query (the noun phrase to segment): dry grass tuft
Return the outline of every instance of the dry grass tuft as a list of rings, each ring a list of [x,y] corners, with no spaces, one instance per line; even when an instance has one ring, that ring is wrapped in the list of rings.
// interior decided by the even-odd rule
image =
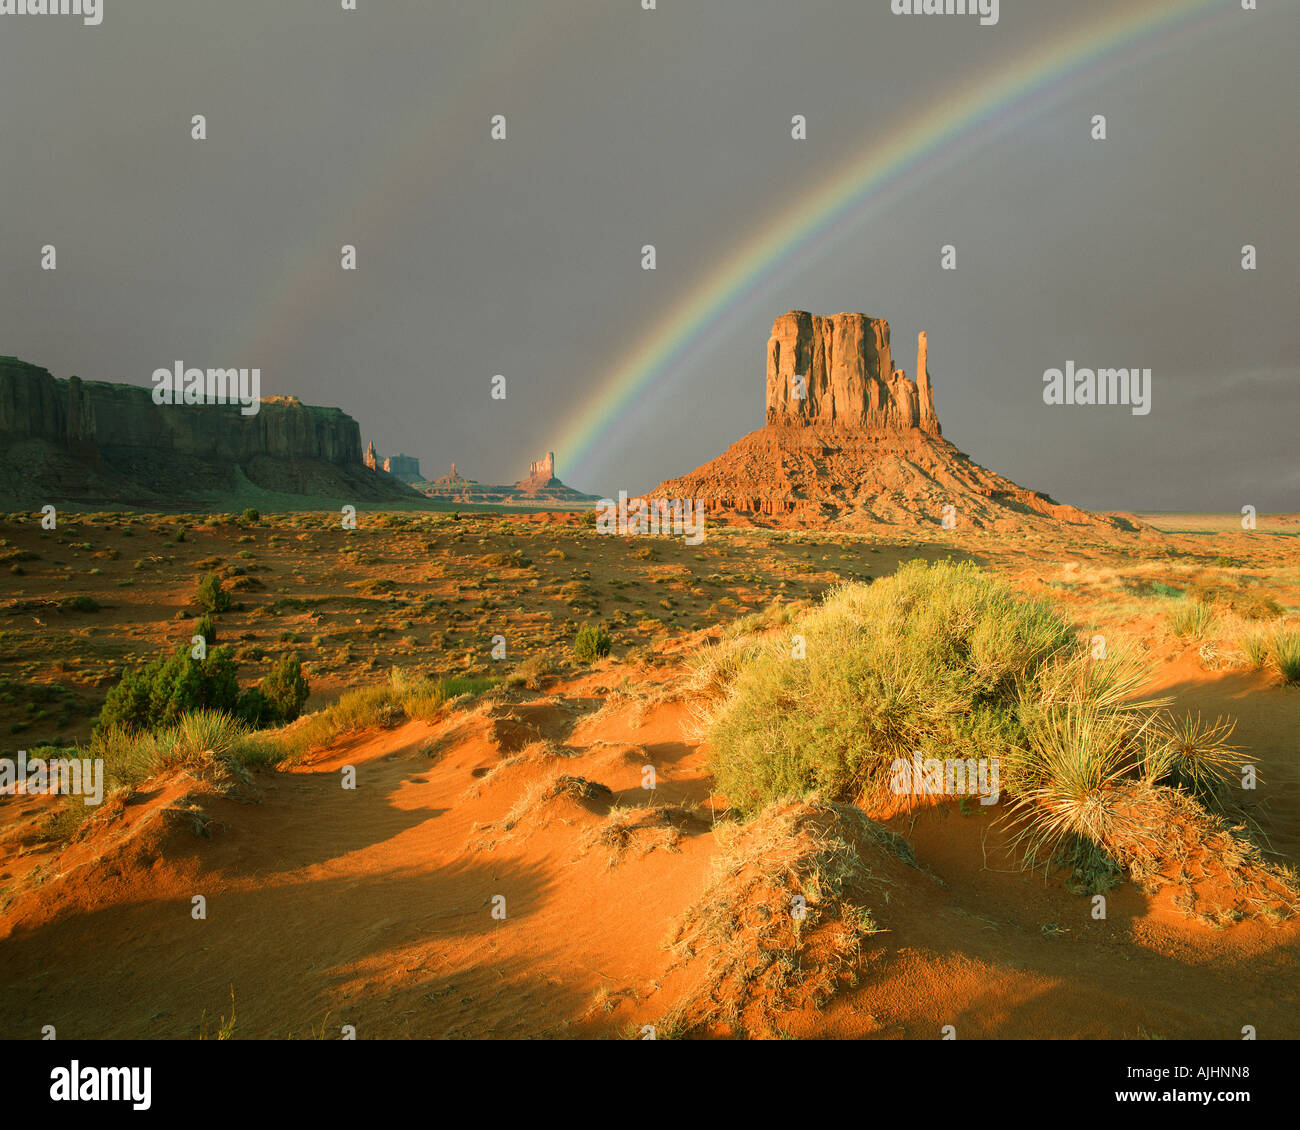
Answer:
[[[584,851],[600,848],[607,852],[607,867],[613,868],[629,854],[644,855],[657,850],[676,852],[685,831],[701,823],[700,818],[684,806],[653,804],[613,808],[601,824],[587,832],[583,844]]]
[[[1171,883],[1180,888],[1174,905],[1207,924],[1221,926],[1250,917],[1276,925],[1300,912],[1300,889],[1293,869],[1265,862],[1258,847],[1245,838],[1245,828],[1206,811],[1183,791],[1142,781],[1125,781],[1102,799],[1108,813],[1100,843],[1109,855],[1126,868],[1139,884],[1151,893]]]
[[[557,803],[565,800],[590,808],[599,808],[612,803],[613,793],[607,786],[578,776],[558,772],[530,784],[501,819],[486,823],[475,823],[473,831],[483,833],[469,843],[470,851],[490,851],[500,843],[514,840],[524,833],[538,830],[548,825],[554,817],[570,823]],[[527,759],[522,756],[511,760],[516,763]]]
[[[745,824],[734,827],[715,866],[715,877],[702,896],[683,916],[669,943],[678,967],[700,966],[699,979],[663,1023],[667,1034],[775,1034],[780,1014],[820,1006],[843,984],[856,984],[864,962],[863,940],[881,932],[867,906],[873,901],[888,901],[886,869],[911,860],[907,845],[853,806],[823,803],[815,798],[806,802],[773,804]]]

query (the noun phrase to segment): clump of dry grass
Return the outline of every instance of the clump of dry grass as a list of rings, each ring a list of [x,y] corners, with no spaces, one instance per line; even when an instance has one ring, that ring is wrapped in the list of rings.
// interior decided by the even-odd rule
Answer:
[[[522,687],[529,690],[539,690],[547,677],[555,672],[555,664],[548,656],[538,655],[529,658],[518,664],[505,681],[507,687]]]
[[[1230,824],[1198,803],[1198,794],[1218,804],[1242,760],[1227,742],[1233,727],[1221,719],[1210,725],[1190,716],[1179,721],[1157,716],[1134,742],[1112,742],[1109,734],[1091,746],[1089,736],[1062,730],[1065,740],[1049,755],[1046,783],[1019,796],[1008,818],[1028,865],[1082,848],[1126,869],[1135,882],[1152,893],[1173,882],[1181,888],[1174,906],[1215,926],[1254,916],[1276,924],[1300,911],[1300,890],[1293,870],[1267,863],[1242,824]],[[1213,912],[1194,911],[1198,899],[1208,899]],[[1178,788],[1158,781],[1177,781]]]
[[[299,720],[278,734],[290,760],[348,733],[373,726],[387,727],[397,725],[409,719],[435,720],[459,700],[484,693],[494,686],[496,680],[479,677],[458,677],[432,679],[411,675],[399,668],[392,668],[387,683],[346,692],[328,706]]]
[[[727,835],[712,881],[701,897],[682,917],[669,943],[677,967],[698,967],[697,980],[662,1024],[672,1036],[697,1031],[770,1035],[781,1013],[820,1007],[843,983],[855,984],[863,966],[863,940],[882,932],[868,908],[870,901],[888,900],[885,860],[892,856],[910,863],[907,845],[852,806],[822,803],[816,797],[807,802],[774,804]]]
[[[1271,662],[1287,684],[1300,684],[1300,631],[1279,628],[1273,633],[1269,643],[1269,654]]]
[[[1206,605],[1216,606],[1230,611],[1243,620],[1253,621],[1274,619],[1282,614],[1282,608],[1275,599],[1259,591],[1258,587],[1250,587],[1241,578],[1216,574],[1201,574],[1194,578],[1187,589],[1187,596]]]
[[[1208,634],[1214,622],[1215,614],[1213,607],[1209,604],[1189,598],[1184,598],[1176,603],[1174,607],[1165,615],[1166,622],[1173,635],[1180,639],[1202,639]]]
[[[1099,829],[1099,842],[1109,856],[1128,869],[1135,881],[1152,893],[1171,883],[1180,887],[1175,906],[1206,924],[1222,926],[1251,917],[1276,925],[1300,912],[1300,890],[1294,869],[1265,862],[1259,848],[1246,838],[1244,825],[1233,825],[1204,809],[1182,790],[1130,779],[1113,787],[1105,799],[1107,818]]]
[[[558,772],[531,783],[500,820],[484,823],[475,823],[473,831],[485,833],[470,844],[471,850],[491,850],[499,843],[513,839],[524,830],[534,831],[547,825],[552,817],[559,814],[551,803],[561,798],[598,807],[612,803],[613,793],[607,786],[575,775]],[[516,764],[526,759],[522,756],[511,760]]]
[[[603,704],[595,711],[581,717],[580,724],[586,727],[606,721],[615,715],[630,709],[627,721],[630,728],[634,729],[639,728],[651,704],[647,696],[629,685],[623,687],[610,689],[605,694]]]
[[[480,796],[484,790],[496,784],[505,770],[526,763],[552,763],[556,758],[568,756],[567,750],[553,742],[544,739],[528,744],[516,752],[508,754],[484,772],[462,793],[460,799],[471,800]]]
[[[484,790],[495,784],[504,771],[527,760],[526,756],[521,753],[505,757],[490,768],[474,781],[460,796],[460,800],[470,800],[478,798]]]
[[[807,605],[805,601],[791,602],[778,602],[771,603],[765,608],[737,619],[723,629],[724,640],[753,634],[790,623]]]
[[[1257,670],[1264,668],[1268,664],[1270,653],[1270,639],[1267,633],[1255,626],[1238,635],[1236,643],[1246,667]]]
[[[681,690],[684,695],[694,696],[695,706],[693,714],[699,736],[708,728],[715,702],[727,693],[733,681],[744,667],[755,660],[763,649],[761,643],[751,637],[737,636],[707,647],[695,655],[688,663],[688,671],[683,681]]]
[[[607,803],[612,801],[613,793],[607,786],[578,776],[562,774],[543,792],[543,799],[549,799],[560,796],[567,796],[576,800],[593,800]]]
[[[1220,717],[1210,722],[1197,715],[1174,716],[1160,703],[1138,703],[1125,698],[1124,680],[1107,680],[1112,690],[1106,696],[1081,690],[1050,700],[1046,709],[1025,715],[1025,749],[1005,777],[1015,798],[1007,819],[1014,832],[1012,843],[1023,850],[1026,867],[1064,855],[1111,862],[1127,869],[1134,881],[1155,888],[1167,882],[1183,882],[1185,890],[1175,904],[1186,911],[1195,901],[1195,883],[1242,892],[1228,922],[1255,915],[1278,920],[1294,912],[1296,888],[1289,873],[1265,863],[1241,824],[1231,825],[1207,809],[1233,810],[1231,788],[1240,783],[1244,757],[1230,741],[1236,723]],[[1202,861],[1199,874],[1188,871],[1188,860]]]
[[[676,851],[686,829],[698,822],[698,817],[685,806],[652,804],[613,808],[599,825],[589,830],[584,838],[584,851],[599,848],[607,851],[607,866],[612,869],[629,854],[644,855],[657,850]]]

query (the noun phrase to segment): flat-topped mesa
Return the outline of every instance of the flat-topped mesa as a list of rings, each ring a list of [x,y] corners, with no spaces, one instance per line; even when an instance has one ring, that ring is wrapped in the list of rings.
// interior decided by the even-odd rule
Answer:
[[[383,462],[383,469],[403,482],[412,483],[422,481],[418,458],[409,456],[403,453],[399,453],[385,458]]]
[[[926,334],[918,335],[917,382],[910,381],[904,371],[893,369],[889,324],[884,320],[853,312],[821,317],[804,311],[792,311],[776,318],[768,345],[766,384],[766,420],[769,425],[826,425],[840,428],[905,430],[913,427],[935,435],[941,434],[928,372]]]
[[[154,509],[227,508],[253,490],[305,497],[376,501],[418,498],[404,484],[372,473],[376,465],[373,448],[363,449],[359,422],[338,408],[308,405],[293,396],[262,396],[256,414],[245,414],[240,403],[210,404],[159,403],[148,386],[54,377],[47,370],[11,357],[0,357],[0,498],[10,499],[10,510],[66,501],[109,509],[127,505]]]

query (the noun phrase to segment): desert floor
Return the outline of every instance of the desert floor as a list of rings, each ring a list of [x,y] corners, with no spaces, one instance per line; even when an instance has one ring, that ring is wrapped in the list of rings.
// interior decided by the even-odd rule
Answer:
[[[1231,715],[1261,779],[1249,816],[1271,861],[1300,861],[1300,689],[1246,663],[1236,643],[1257,617],[1300,624],[1300,522],[1262,518],[1253,532],[1229,516],[1147,516],[1164,533],[1128,541],[901,531],[886,535],[712,527],[699,547],[674,539],[600,537],[576,515],[365,514],[352,532],[327,515],[277,515],[253,519],[117,514],[69,515],[51,532],[30,515],[0,522],[0,725],[8,735],[4,754],[86,740],[106,691],[127,668],[190,640],[197,577],[220,573],[236,602],[218,623],[250,682],[287,650],[305,659],[315,710],[350,688],[383,682],[393,666],[429,675],[499,675],[501,684],[477,698],[454,700],[433,719],[392,718],[241,783],[199,769],[175,769],[108,803],[69,838],[54,833],[56,798],[0,797],[0,1037],[36,1039],[47,1024],[62,1038],[197,1038],[223,1026],[237,1037],[335,1038],[349,1024],[360,1038],[601,1037],[675,1034],[674,1010],[700,990],[708,957],[670,945],[688,909],[699,900],[736,825],[710,777],[708,744],[697,734],[689,661],[729,633],[764,630],[761,612],[776,602],[813,602],[838,581],[885,577],[905,559],[971,558],[1064,610],[1079,629],[1138,649],[1153,675],[1146,690],[1208,717]],[[1058,871],[1025,872],[1009,850],[999,811],[961,802],[876,814],[911,850],[873,854],[879,930],[831,997],[745,1026],[748,1036],[935,1038],[950,1024],[959,1038],[1238,1038],[1248,1024],[1263,1038],[1300,1037],[1299,920],[1226,922],[1180,902],[1174,886],[1150,894],[1128,881],[1111,893],[1103,921]],[[569,652],[579,625],[600,621],[614,638],[610,657],[581,664]],[[1214,615],[1195,635],[1175,635],[1168,615],[1191,591],[1203,594]],[[355,767],[357,788],[340,788],[343,767]],[[194,895],[207,899],[207,918],[191,917]],[[494,636],[505,637],[506,658],[492,659]]]

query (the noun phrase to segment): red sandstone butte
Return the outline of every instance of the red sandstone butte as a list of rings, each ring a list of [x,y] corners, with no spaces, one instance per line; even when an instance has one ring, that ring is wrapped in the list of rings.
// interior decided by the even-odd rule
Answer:
[[[767,346],[765,426],[740,439],[717,458],[685,476],[663,482],[645,497],[704,499],[710,516],[767,519],[798,526],[845,525],[856,529],[883,526],[938,527],[1008,531],[1065,524],[1107,533],[1147,529],[1132,515],[1097,514],[1058,503],[1042,492],[1026,489],[977,464],[942,437],[929,369],[927,335],[919,333],[915,381],[893,365],[888,322],[859,313],[820,316],[793,310],[776,318]]]

